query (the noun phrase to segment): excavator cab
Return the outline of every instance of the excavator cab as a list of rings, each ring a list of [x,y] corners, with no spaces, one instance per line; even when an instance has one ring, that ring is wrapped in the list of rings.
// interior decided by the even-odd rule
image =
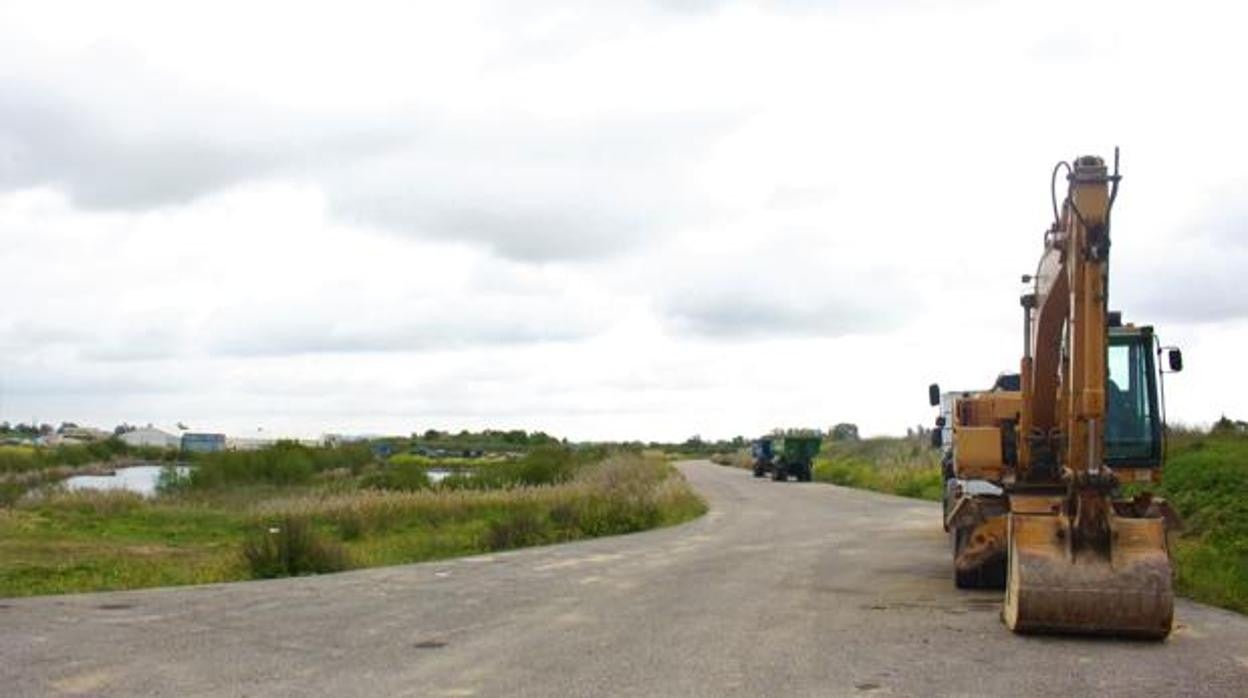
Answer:
[[[1154,341],[1151,327],[1135,328],[1111,328],[1109,334],[1107,363],[1105,461],[1113,469],[1157,468],[1161,465],[1163,429],[1154,361]]]

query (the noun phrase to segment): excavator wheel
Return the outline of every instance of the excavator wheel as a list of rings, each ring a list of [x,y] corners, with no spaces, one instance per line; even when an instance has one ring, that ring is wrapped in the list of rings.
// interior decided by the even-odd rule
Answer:
[[[955,586],[959,589],[1005,589],[1007,567],[1005,557],[998,554],[980,566],[967,570],[959,570],[955,563],[954,570],[954,576]],[[951,534],[953,541],[953,555],[955,562],[972,531],[971,527],[954,530]]]
[[[1173,614],[1172,570],[1166,546],[1164,521],[1159,518],[1110,517],[1110,544],[1108,554],[1088,549],[1072,549],[1070,520],[1063,515],[1021,514],[1009,514],[1008,552],[1008,575],[1002,615],[1007,627],[1018,633],[1069,633],[1117,636],[1159,640],[1170,634]]]

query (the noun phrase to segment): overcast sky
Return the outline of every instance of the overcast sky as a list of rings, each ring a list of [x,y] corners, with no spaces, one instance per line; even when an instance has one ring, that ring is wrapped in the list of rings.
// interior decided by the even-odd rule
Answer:
[[[1248,415],[1244,349],[1248,344],[1248,158],[1245,18],[1236,3],[942,2],[558,2],[318,3],[3,2],[0,10],[0,419],[188,425],[238,434],[403,433],[430,428],[522,427],[583,439],[721,437],[851,420],[868,433],[895,433],[932,419],[925,387],[978,388],[1017,364],[1022,346],[1019,276],[1034,269],[1050,214],[1048,176],[1055,161],[1122,148],[1124,180],[1115,210],[1111,305],[1185,349],[1186,371],[1166,382],[1171,418],[1192,423]]]

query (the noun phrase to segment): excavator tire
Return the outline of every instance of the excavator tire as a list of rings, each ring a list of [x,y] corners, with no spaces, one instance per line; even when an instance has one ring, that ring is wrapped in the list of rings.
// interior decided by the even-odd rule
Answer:
[[[954,570],[954,576],[955,586],[959,589],[1004,589],[1006,585],[1007,564],[1004,556],[994,556],[984,564],[969,570],[959,570],[955,563]],[[955,562],[972,531],[969,527],[954,530],[951,534],[954,543],[953,548],[953,557]]]
[[[1008,576],[1002,614],[1006,626],[1018,633],[1069,633],[1117,636],[1161,640],[1170,633],[1173,615],[1172,569],[1166,545],[1164,519],[1110,516],[1110,545],[1108,554],[1088,549],[1072,550],[1070,520],[1063,515],[1023,514],[1011,512],[1008,525]]]

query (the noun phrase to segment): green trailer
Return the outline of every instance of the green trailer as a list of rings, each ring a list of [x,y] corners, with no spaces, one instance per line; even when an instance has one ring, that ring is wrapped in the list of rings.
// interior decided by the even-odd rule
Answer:
[[[800,430],[794,430],[771,437],[773,456],[770,460],[768,469],[774,481],[786,481],[790,475],[800,482],[808,482],[812,480],[813,462],[819,452],[822,441],[822,433]]]

